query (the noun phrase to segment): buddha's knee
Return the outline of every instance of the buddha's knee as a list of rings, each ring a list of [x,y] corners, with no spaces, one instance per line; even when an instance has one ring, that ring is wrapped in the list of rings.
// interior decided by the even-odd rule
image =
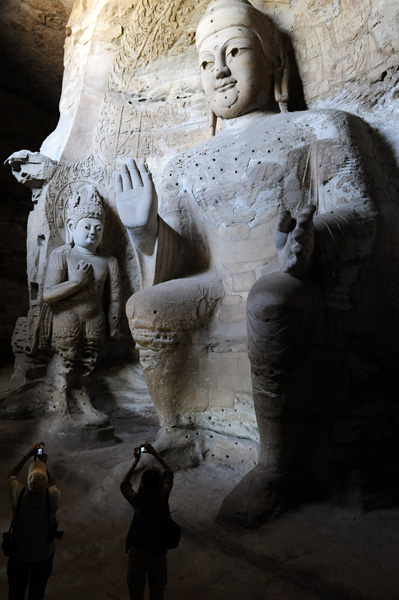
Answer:
[[[322,295],[320,286],[309,278],[298,279],[283,273],[273,273],[259,279],[253,286],[250,291],[247,303],[247,321],[249,349],[251,361],[264,360],[267,356],[280,355],[303,348],[309,343],[312,331],[318,329],[320,308],[322,304]]]
[[[152,341],[158,346],[164,339],[168,343],[173,339],[178,338],[179,343],[184,343],[185,339],[189,337],[189,333],[199,328],[208,321],[220,299],[221,295],[219,291],[214,292],[214,288],[198,279],[192,278],[185,280],[175,280],[157,285],[151,288],[135,293],[129,300],[126,307],[127,316],[133,337],[137,343],[147,345]]]
[[[247,303],[247,312],[250,317],[257,320],[268,322],[268,319],[272,319],[288,313],[296,313],[303,314],[311,312],[321,303],[321,288],[315,281],[309,278],[305,278],[299,279],[283,273],[278,272],[264,276],[257,280],[250,290]]]

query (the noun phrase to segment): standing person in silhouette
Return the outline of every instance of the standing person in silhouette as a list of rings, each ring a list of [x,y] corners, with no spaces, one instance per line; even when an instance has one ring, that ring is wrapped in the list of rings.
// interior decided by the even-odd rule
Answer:
[[[8,480],[11,505],[14,512],[14,536],[12,552],[8,562],[7,570],[9,589],[8,600],[24,600],[27,588],[29,600],[43,600],[48,579],[51,574],[55,547],[54,542],[54,537],[60,537],[60,533],[56,531],[56,513],[59,501],[59,492],[54,479],[46,467],[47,455],[43,453],[39,455],[38,450],[43,448],[43,442],[38,442],[22,455],[21,459],[11,470],[8,475]],[[19,479],[20,472],[30,457],[38,458],[29,467],[26,489]]]
[[[166,517],[168,510],[168,498],[173,485],[173,471],[148,441],[134,449],[134,461],[124,477],[120,487],[122,494],[134,509],[134,516],[127,535],[126,544],[126,550],[129,555],[127,578],[130,600],[143,600],[147,575],[151,600],[163,600],[167,578],[167,562],[166,557],[167,551],[164,530]],[[147,452],[156,458],[162,467],[164,472],[155,467],[148,467],[143,471],[138,492],[134,491],[130,482],[132,475],[140,460],[142,452]]]

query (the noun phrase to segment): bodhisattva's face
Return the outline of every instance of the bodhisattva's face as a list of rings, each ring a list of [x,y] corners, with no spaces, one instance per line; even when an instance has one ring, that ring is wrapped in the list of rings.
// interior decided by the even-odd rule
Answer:
[[[266,109],[272,101],[272,84],[273,78],[271,62],[265,57],[259,38],[249,30],[243,27],[228,27],[206,38],[202,43],[199,50],[199,57],[202,81],[206,99],[211,109],[216,116],[226,119],[234,118],[257,110]]]
[[[95,218],[81,218],[76,224],[72,230],[75,245],[94,252],[97,249],[101,242],[104,228],[103,222],[99,219]]]

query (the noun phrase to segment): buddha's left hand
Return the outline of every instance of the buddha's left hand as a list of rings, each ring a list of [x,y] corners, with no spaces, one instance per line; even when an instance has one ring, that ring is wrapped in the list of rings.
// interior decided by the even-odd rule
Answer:
[[[313,218],[316,208],[314,205],[307,205],[299,214],[295,220],[288,210],[281,213],[275,228],[274,237],[275,244],[278,251],[281,270],[295,277],[300,277],[306,275],[310,270],[313,262],[314,242],[314,229]]]

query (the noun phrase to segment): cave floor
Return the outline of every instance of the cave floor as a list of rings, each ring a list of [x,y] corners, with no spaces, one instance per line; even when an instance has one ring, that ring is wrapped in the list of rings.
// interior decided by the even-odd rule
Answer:
[[[170,504],[173,516],[182,527],[182,538],[179,548],[168,553],[168,583],[165,599],[218,600],[224,599],[277,600],[397,600],[399,596],[399,577],[397,565],[399,546],[399,509],[362,513],[349,507],[326,504],[308,504],[256,530],[227,530],[216,524],[214,519],[223,498],[244,475],[222,464],[213,464],[210,458],[194,468],[176,470]],[[49,464],[61,490],[61,500],[59,513],[60,527],[65,533],[56,550],[53,573],[48,585],[46,598],[61,600],[128,599],[125,577],[127,557],[124,551],[124,540],[132,514],[131,508],[119,492],[119,484],[131,461],[133,447],[138,443],[155,439],[158,429],[155,413],[147,409],[144,416],[114,415],[113,424],[120,443],[62,451],[48,447]],[[23,429],[10,430],[10,422],[1,421],[0,426],[0,464],[3,475],[0,498],[0,518],[2,531],[8,529],[10,517],[5,476],[8,470],[31,443],[37,441],[33,434],[21,436],[21,431],[32,431],[26,423]],[[7,598],[6,557],[0,558],[0,600]]]

